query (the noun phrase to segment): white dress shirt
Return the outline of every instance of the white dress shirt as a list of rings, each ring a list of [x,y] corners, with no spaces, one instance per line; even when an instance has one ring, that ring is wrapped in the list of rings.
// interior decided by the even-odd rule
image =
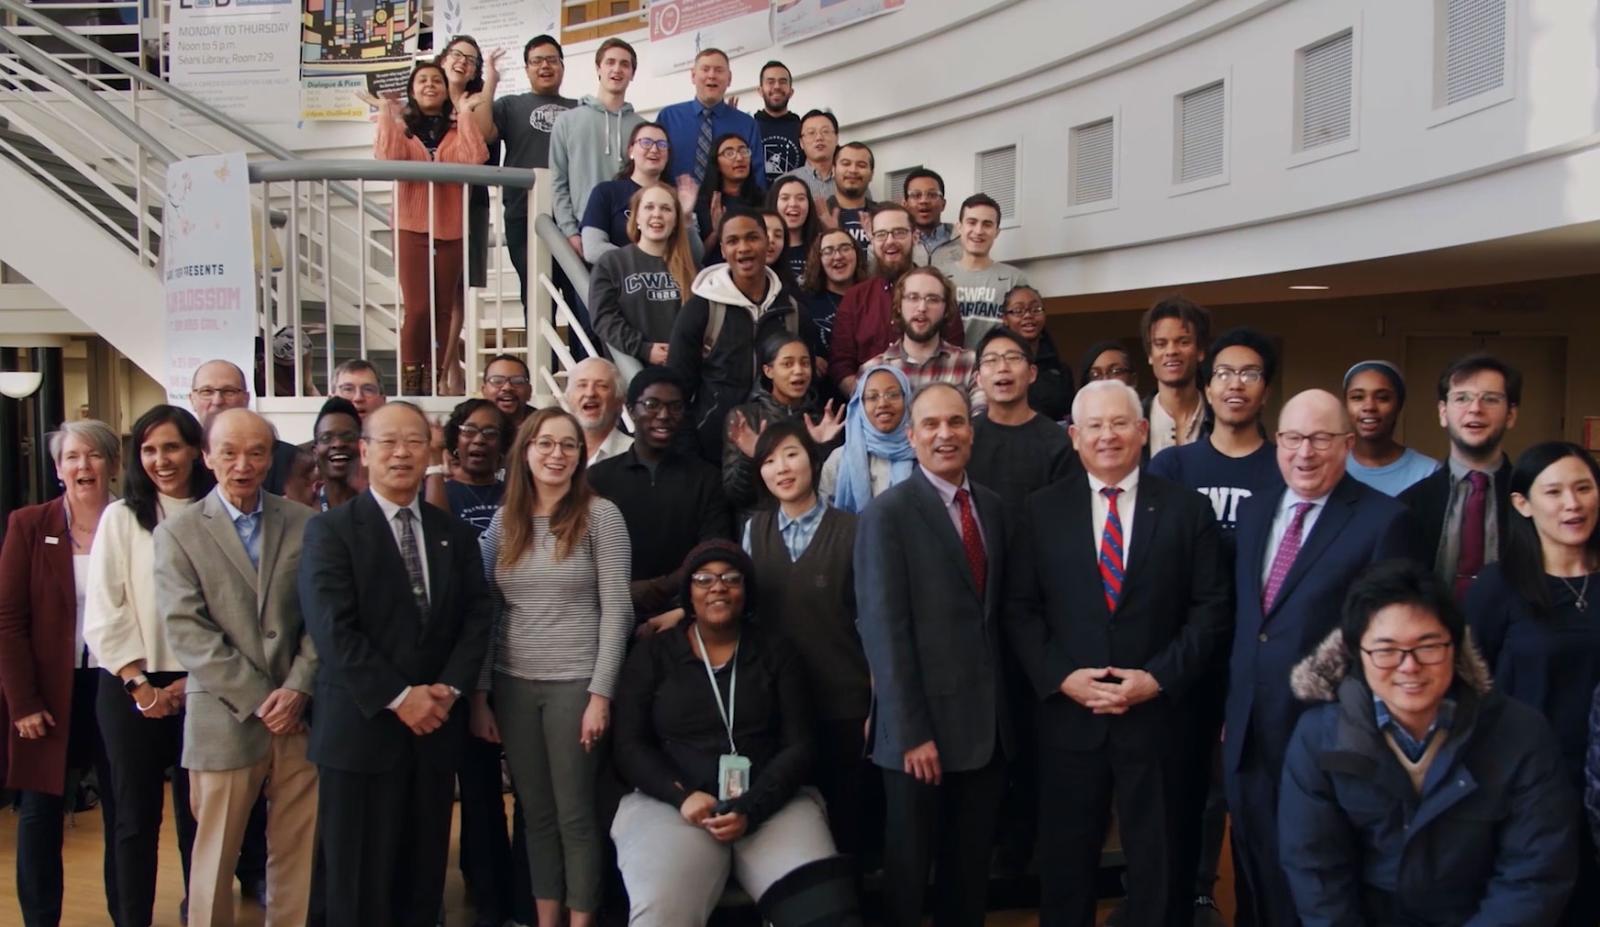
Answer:
[[[587,459],[586,466],[592,466],[602,461],[619,455],[625,452],[632,446],[633,438],[626,434],[619,426],[614,428],[597,450]]]
[[[983,528],[968,476],[963,472],[961,484],[958,486],[934,474],[919,464],[919,468],[938,493],[959,539],[962,535],[960,507],[955,500],[957,490],[966,489],[974,520],[979,529],[979,540],[987,554],[986,541],[983,536]]]
[[[1093,548],[1098,556],[1109,514],[1109,500],[1100,490],[1112,485],[1122,490],[1117,499],[1118,512],[1122,527],[1122,559],[1125,568],[1129,560],[1139,473],[1139,468],[1135,467],[1129,474],[1115,484],[1109,484],[1089,473],[1088,479],[1091,490],[1091,520]]]
[[[1287,532],[1297,504],[1304,502],[1312,504],[1312,508],[1306,512],[1301,528],[1300,538],[1302,547],[1310,535],[1314,525],[1324,508],[1326,502],[1331,495],[1331,491],[1315,498],[1302,498],[1292,489],[1286,489],[1273,520],[1264,557],[1260,569],[1262,588],[1266,586],[1276,554]]]

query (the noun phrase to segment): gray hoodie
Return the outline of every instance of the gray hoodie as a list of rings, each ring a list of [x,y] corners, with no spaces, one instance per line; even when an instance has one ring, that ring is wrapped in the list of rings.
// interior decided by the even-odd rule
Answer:
[[[579,234],[582,216],[591,192],[601,182],[615,177],[625,159],[628,138],[634,127],[645,120],[626,101],[619,112],[612,113],[594,96],[585,96],[576,107],[559,114],[551,131],[549,158],[553,184],[554,218],[563,233],[570,236]]]

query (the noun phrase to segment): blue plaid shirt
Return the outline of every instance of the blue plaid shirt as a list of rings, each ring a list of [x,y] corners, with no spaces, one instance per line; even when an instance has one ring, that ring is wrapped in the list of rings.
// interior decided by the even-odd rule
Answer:
[[[1452,725],[1456,702],[1449,697],[1442,699],[1433,722],[1420,740],[1411,736],[1404,727],[1394,720],[1386,706],[1378,697],[1373,697],[1377,726],[1380,732],[1388,733],[1412,763],[1420,761],[1434,735],[1447,733]]]
[[[792,561],[797,561],[809,546],[819,527],[827,506],[820,498],[812,509],[798,517],[791,519],[779,508],[777,513],[779,532]],[[751,523],[747,522],[744,528],[742,546],[748,554],[752,551]]]

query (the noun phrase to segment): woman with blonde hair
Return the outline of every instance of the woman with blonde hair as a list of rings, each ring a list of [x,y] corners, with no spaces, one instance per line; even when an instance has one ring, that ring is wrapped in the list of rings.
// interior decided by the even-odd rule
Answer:
[[[597,331],[606,343],[646,364],[665,364],[673,323],[689,292],[697,271],[684,214],[675,191],[662,183],[639,188],[629,202],[628,235],[633,243],[602,255],[593,269],[589,302]]]
[[[630,594],[631,547],[626,525],[614,503],[596,495],[587,483],[585,441],[578,420],[558,408],[536,411],[520,428],[512,447],[504,502],[480,540],[485,573],[500,601],[488,655],[471,703],[471,732],[480,739],[503,743],[526,820],[528,857],[539,927],[559,927],[566,907],[572,927],[592,926],[601,901],[602,853],[595,801],[601,742],[610,724],[610,704],[634,620]]]

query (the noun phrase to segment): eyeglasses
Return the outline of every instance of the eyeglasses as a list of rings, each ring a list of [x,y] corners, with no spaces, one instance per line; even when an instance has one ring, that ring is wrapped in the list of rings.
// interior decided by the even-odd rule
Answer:
[[[450,49],[445,53],[444,57],[448,59],[456,59],[471,62],[475,64],[480,60],[478,56],[474,55],[469,52],[465,52],[458,49]]]
[[[338,443],[354,443],[361,437],[357,431],[343,430],[341,431],[327,431],[315,436],[315,443],[320,446],[328,446]]]
[[[1451,406],[1460,409],[1468,408],[1475,404],[1480,403],[1486,408],[1496,408],[1506,405],[1508,398],[1504,392],[1455,391],[1448,394],[1448,401]]]
[[[906,194],[905,198],[907,202],[916,202],[940,200],[944,199],[944,194],[937,191],[919,191]]]
[[[1252,385],[1262,381],[1265,373],[1261,368],[1251,367],[1239,369],[1228,367],[1214,367],[1212,375],[1212,381],[1222,384],[1226,384],[1236,379],[1240,383],[1244,385]]]
[[[233,463],[242,458],[247,459],[253,463],[264,464],[270,459],[270,452],[263,448],[253,448],[241,451],[234,448],[224,448],[213,456],[218,460],[224,463]]]
[[[691,575],[690,580],[695,587],[704,590],[708,590],[720,582],[725,588],[739,588],[743,587],[744,577],[740,571],[730,570],[723,573],[697,572]]]
[[[1279,432],[1276,436],[1278,444],[1287,450],[1296,451],[1309,441],[1313,449],[1320,451],[1325,451],[1331,448],[1336,438],[1348,435],[1348,432],[1318,432],[1310,434],[1306,434],[1295,432]]]
[[[862,394],[862,402],[867,405],[874,405],[880,402],[892,403],[905,400],[903,392],[897,389],[880,391],[867,391]]]
[[[895,240],[902,241],[909,240],[912,234],[912,229],[908,228],[882,229],[874,231],[871,236],[872,240],[876,242],[883,242],[891,238]]]
[[[527,60],[527,64],[534,67],[547,66],[552,66],[561,64],[563,60],[560,56],[546,55],[531,56]]]
[[[1417,664],[1425,666],[1443,663],[1448,658],[1448,654],[1453,644],[1449,642],[1423,644],[1413,648],[1378,648],[1374,649],[1360,648],[1370,659],[1375,667],[1381,669],[1395,669],[1400,667],[1407,656],[1411,656]]]
[[[986,353],[980,359],[979,363],[982,368],[989,369],[1003,364],[1008,367],[1017,364],[1027,362],[1027,356],[1020,351],[1009,351],[1001,353]]]
[[[801,132],[801,138],[806,139],[818,139],[828,137],[835,137],[837,133],[830,127],[807,129]]]
[[[852,244],[840,244],[842,245],[827,246],[820,249],[819,256],[824,259],[829,259],[854,251],[856,247]]]
[[[571,439],[565,439],[559,440],[547,437],[541,437],[533,440],[533,446],[538,453],[545,455],[553,454],[558,450],[565,456],[576,455],[579,449],[578,441]]]
[[[682,415],[685,409],[685,403],[681,400],[664,401],[651,397],[640,399],[635,405],[647,416],[657,416],[664,413],[671,416]]]
[[[735,160],[744,160],[749,158],[751,154],[751,150],[747,147],[726,148],[718,152],[718,157],[726,157]]]
[[[368,438],[364,439],[386,453],[390,453],[402,446],[409,451],[415,453],[420,452],[428,447],[429,442],[427,438],[419,437],[398,438],[394,437],[384,437],[382,438]]]
[[[1104,379],[1124,379],[1130,376],[1133,372],[1130,367],[1120,365],[1106,368],[1091,367],[1085,372],[1086,381],[1096,381]]]
[[[1027,318],[1037,316],[1043,316],[1045,312],[1044,308],[1042,304],[1033,304],[1031,305],[1007,308],[1004,313],[1007,317],[1018,318]]]
[[[941,294],[924,294],[912,292],[902,294],[901,304],[914,306],[918,305],[935,306],[942,306],[946,304],[946,298]]]
[[[370,383],[359,384],[346,382],[339,384],[334,391],[339,395],[348,398],[359,395],[373,397],[381,395],[383,390],[376,384]]]
[[[524,387],[529,385],[531,381],[528,377],[519,375],[512,376],[502,375],[485,376],[484,382],[491,387],[498,388],[508,385],[516,387]]]
[[[247,393],[244,389],[229,387],[216,388],[210,387],[202,387],[192,390],[192,394],[196,397],[207,402],[218,398],[230,402]]]
[[[640,138],[635,140],[635,144],[647,153],[652,150],[656,150],[664,153],[669,150],[669,141],[666,139],[658,139]]]
[[[486,440],[492,442],[498,440],[502,434],[500,427],[492,426],[480,428],[476,426],[462,425],[458,430],[459,437],[468,441],[481,437]]]

